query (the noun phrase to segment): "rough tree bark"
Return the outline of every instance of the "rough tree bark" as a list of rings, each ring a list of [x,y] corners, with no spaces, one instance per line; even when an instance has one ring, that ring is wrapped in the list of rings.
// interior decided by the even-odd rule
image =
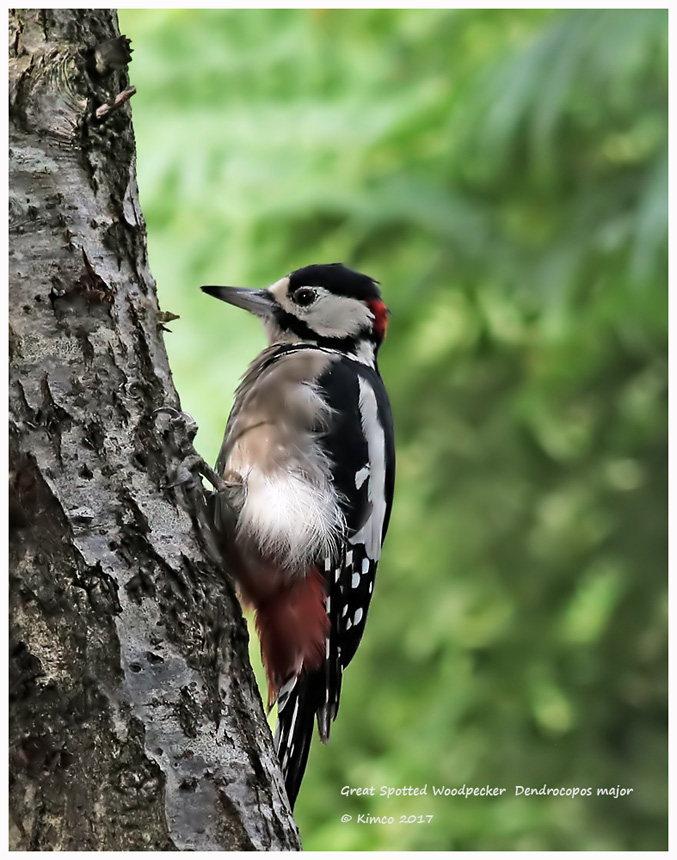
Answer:
[[[236,597],[210,539],[203,497],[168,486],[168,476],[182,458],[182,435],[152,410],[178,404],[162,340],[161,317],[146,257],[145,226],[138,206],[126,63],[129,57],[112,10],[14,10],[10,15],[10,453],[11,706],[10,793],[12,848],[23,850],[292,849],[300,847],[247,655],[247,634]]]

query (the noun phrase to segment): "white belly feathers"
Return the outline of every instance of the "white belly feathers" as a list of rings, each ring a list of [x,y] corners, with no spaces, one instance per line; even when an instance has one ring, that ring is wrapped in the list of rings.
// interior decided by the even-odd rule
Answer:
[[[247,534],[248,540],[255,540],[261,553],[280,562],[283,569],[303,573],[319,559],[335,555],[344,527],[344,521],[335,492],[329,483],[317,484],[309,482],[308,478],[299,472],[282,470],[266,473],[256,466],[248,466],[240,471],[245,484],[245,501],[238,518],[236,538]]]

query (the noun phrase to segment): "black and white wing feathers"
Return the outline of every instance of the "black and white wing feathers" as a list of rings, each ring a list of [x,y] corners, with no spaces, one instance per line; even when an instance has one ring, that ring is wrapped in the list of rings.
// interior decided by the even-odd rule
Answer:
[[[315,671],[302,673],[290,681],[288,690],[282,690],[279,698],[276,744],[290,801],[294,804],[305,768],[311,742],[313,717],[316,713],[320,738],[327,743],[331,724],[338,712],[343,672],[354,656],[364,631],[382,544],[389,521],[394,485],[395,456],[391,411],[385,388],[377,370],[347,357],[334,360],[317,382],[317,388],[332,410],[332,421],[320,441],[330,462],[334,485],[345,517],[346,535],[334,557],[318,560],[318,569],[324,573],[327,591],[327,613],[330,623],[323,665]]]
[[[375,369],[349,359],[342,359],[332,364],[320,381],[322,394],[334,411],[334,419],[328,432],[322,441],[332,466],[335,487],[340,497],[347,525],[347,534],[339,555],[331,561],[331,567],[325,572],[328,590],[327,607],[330,625],[325,664],[324,700],[318,714],[318,726],[323,742],[328,740],[331,724],[338,710],[343,672],[353,658],[364,632],[378,561],[390,514],[394,480],[394,444],[390,407],[382,380]]]

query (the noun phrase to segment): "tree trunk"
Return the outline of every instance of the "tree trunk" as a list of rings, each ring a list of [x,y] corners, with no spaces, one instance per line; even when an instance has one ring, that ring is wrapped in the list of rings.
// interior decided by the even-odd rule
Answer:
[[[16,10],[10,14],[10,505],[11,848],[18,850],[294,849],[300,847],[247,654],[247,633],[232,585],[213,545],[202,491],[169,487],[169,476],[184,456],[185,435],[154,409],[178,405],[162,340],[162,319],[146,258],[145,227],[138,205],[127,73],[128,48],[111,10]]]

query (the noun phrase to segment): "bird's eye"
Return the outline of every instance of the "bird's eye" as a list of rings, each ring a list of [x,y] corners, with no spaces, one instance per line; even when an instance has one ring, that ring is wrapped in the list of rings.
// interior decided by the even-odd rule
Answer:
[[[296,290],[293,295],[295,303],[304,307],[311,305],[316,300],[317,295],[314,289],[303,287]]]

